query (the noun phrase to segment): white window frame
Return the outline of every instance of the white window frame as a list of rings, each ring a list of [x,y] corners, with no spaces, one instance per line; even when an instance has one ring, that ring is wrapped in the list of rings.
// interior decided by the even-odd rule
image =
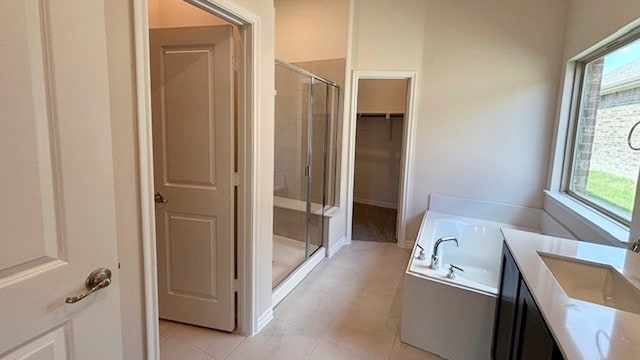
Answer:
[[[575,148],[575,141],[580,113],[584,70],[588,63],[614,51],[632,42],[640,39],[640,27],[622,34],[618,33],[575,58],[567,63],[558,116],[558,125],[555,130],[555,149],[552,153],[551,165],[548,189],[545,193],[545,201],[544,210],[563,225],[577,238],[598,237],[618,246],[623,246],[631,240],[640,236],[640,172],[632,216],[630,221],[579,196],[571,193],[569,186]]]

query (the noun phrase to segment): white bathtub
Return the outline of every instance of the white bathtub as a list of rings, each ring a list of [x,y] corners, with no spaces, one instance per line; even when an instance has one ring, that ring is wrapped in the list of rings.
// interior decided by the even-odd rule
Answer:
[[[500,263],[503,238],[500,228],[518,228],[513,225],[463,217],[428,211],[423,219],[416,243],[425,249],[425,260],[417,259],[420,250],[415,246],[405,274],[401,337],[402,341],[452,360],[468,360],[490,359],[495,303],[499,278]],[[439,270],[433,270],[429,267],[434,244],[438,238],[454,236],[458,240],[459,248],[452,241],[442,242],[439,247]],[[465,271],[456,271],[456,279],[447,278],[450,263],[460,267]]]

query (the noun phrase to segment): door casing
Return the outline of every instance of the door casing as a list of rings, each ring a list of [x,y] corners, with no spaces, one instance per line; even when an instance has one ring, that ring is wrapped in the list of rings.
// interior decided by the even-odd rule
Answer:
[[[256,272],[258,259],[255,253],[257,241],[257,210],[256,203],[257,185],[256,176],[259,165],[255,152],[256,134],[255,130],[260,122],[257,80],[261,72],[260,65],[259,39],[261,38],[261,25],[259,16],[229,0],[184,0],[239,27],[241,40],[244,46],[240,53],[240,67],[238,71],[238,141],[237,145],[238,171],[240,178],[237,201],[237,264],[239,284],[237,296],[237,319],[238,329],[241,333],[252,335],[258,331],[258,311],[256,298],[257,290]],[[148,11],[148,0],[133,1],[137,110],[138,150],[140,178],[140,204],[142,233],[144,297],[147,357],[151,359],[159,359],[159,337],[155,224],[152,130]]]
[[[397,245],[406,248],[412,248],[414,243],[406,240],[406,230],[408,199],[412,198],[410,193],[411,187],[410,164],[413,151],[413,138],[415,122],[418,77],[416,71],[354,71],[351,80],[350,116],[348,118],[348,150],[347,191],[347,241],[352,241],[353,203],[355,159],[355,146],[356,132],[358,87],[360,79],[397,80],[408,80],[406,111],[404,121],[401,160],[400,185],[398,199],[398,209],[397,222],[398,234]]]

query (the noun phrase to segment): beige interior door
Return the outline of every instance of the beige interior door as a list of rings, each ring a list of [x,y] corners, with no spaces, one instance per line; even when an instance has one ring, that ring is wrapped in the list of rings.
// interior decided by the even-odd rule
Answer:
[[[235,329],[235,307],[233,286],[234,272],[234,188],[232,182],[234,166],[233,78],[231,58],[232,29],[229,25],[187,28],[153,29],[150,33],[151,57],[155,183],[156,190],[162,197],[157,199],[156,210],[159,309],[161,318],[229,331]]]
[[[113,173],[107,61],[103,2],[72,0],[1,0],[0,5],[0,139],[0,241],[0,359],[122,359]],[[110,268],[113,273],[110,285],[73,304],[66,303],[65,298],[86,292],[85,278],[98,267]]]

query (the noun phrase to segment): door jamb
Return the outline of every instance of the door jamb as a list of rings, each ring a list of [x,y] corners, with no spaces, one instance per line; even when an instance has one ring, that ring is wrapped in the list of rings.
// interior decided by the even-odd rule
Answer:
[[[239,103],[238,110],[238,171],[241,181],[238,190],[237,212],[238,218],[237,233],[237,266],[239,283],[237,313],[237,328],[242,333],[253,335],[258,329],[257,304],[254,300],[257,290],[256,271],[257,267],[256,244],[256,217],[254,213],[256,207],[256,171],[258,164],[256,153],[256,135],[254,130],[260,121],[258,102],[259,76],[262,72],[259,67],[261,62],[259,49],[261,32],[260,17],[230,0],[186,0],[186,1],[239,27],[244,46],[241,50],[241,67],[238,72],[239,77],[238,86]],[[142,234],[146,354],[149,359],[159,359],[159,334],[157,288],[157,273],[155,231],[155,220],[152,135],[151,116],[151,101],[148,12],[148,0],[133,1],[134,45],[136,78],[138,149],[140,180],[140,203]]]
[[[415,122],[418,76],[416,71],[362,71],[356,70],[352,72],[350,108],[351,112],[349,119],[348,155],[347,212],[347,238],[350,243],[352,239],[353,204],[355,157],[355,149],[357,114],[357,99],[360,79],[376,79],[380,80],[395,79],[408,80],[406,112],[404,118],[401,165],[397,220],[398,232],[397,245],[405,248],[413,246],[413,242],[406,239],[406,231],[408,207],[412,185],[410,173],[411,167],[411,156],[413,152],[413,138]]]

